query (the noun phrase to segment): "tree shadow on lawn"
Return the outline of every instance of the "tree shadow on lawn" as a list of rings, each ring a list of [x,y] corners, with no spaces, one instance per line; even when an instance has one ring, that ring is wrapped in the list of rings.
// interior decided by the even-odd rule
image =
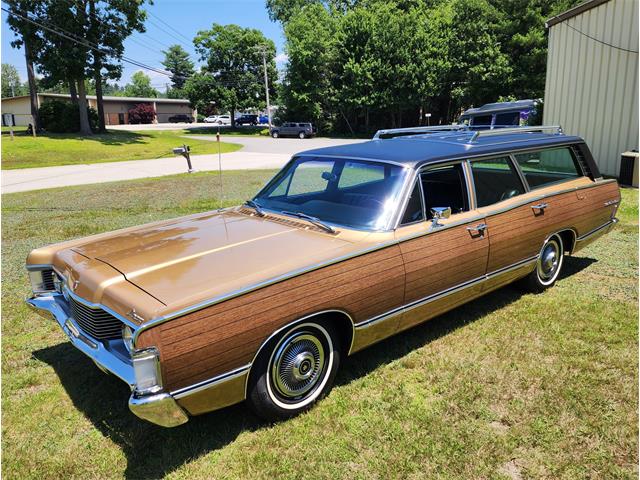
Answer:
[[[109,131],[106,133],[98,133],[88,136],[83,136],[78,133],[77,134],[67,133],[47,133],[38,135],[51,140],[66,140],[71,139],[79,141],[96,142],[105,145],[119,145],[146,144],[153,136],[142,132],[122,131]]]
[[[127,401],[130,391],[122,381],[113,376],[104,374],[94,367],[86,356],[66,342],[33,352],[35,358],[52,366],[56,372],[75,406],[107,437],[113,441],[121,448],[127,459],[127,468],[124,475],[128,478],[159,478],[171,472],[181,465],[207,453],[224,447],[234,441],[242,432],[268,428],[268,424],[259,420],[243,403],[194,418],[184,425],[169,429],[153,425],[139,419],[128,410]],[[336,379],[336,385],[343,385],[368,374],[380,366],[400,358],[404,355],[519,299],[524,293],[516,286],[509,285],[368,348],[346,359]],[[566,278],[586,268],[597,260],[590,258],[570,257],[566,259],[560,278]]]

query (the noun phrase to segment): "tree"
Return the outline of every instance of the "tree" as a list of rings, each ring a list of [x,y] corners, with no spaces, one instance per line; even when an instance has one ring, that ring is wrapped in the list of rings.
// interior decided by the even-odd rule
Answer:
[[[133,124],[150,124],[154,121],[156,114],[153,105],[141,103],[136,105],[132,108],[128,110],[129,123]]]
[[[41,127],[39,119],[36,80],[34,66],[36,59],[36,52],[38,52],[41,46],[41,39],[38,33],[37,27],[27,20],[28,14],[40,14],[44,7],[44,0],[7,0],[6,2],[14,14],[9,14],[7,20],[11,30],[18,36],[15,40],[11,42],[12,47],[17,48],[22,47],[24,48],[30,99],[30,110],[34,123],[33,127],[38,131]]]
[[[20,78],[19,74],[15,66],[5,63],[1,63],[1,70],[2,90],[1,94],[2,98],[22,95],[24,90]]]
[[[264,106],[265,99],[262,55],[264,50],[267,60],[267,70],[271,95],[275,94],[274,84],[277,77],[275,62],[275,45],[262,34],[259,30],[241,27],[237,25],[224,25],[213,24],[212,29],[198,32],[194,42],[201,60],[207,63],[200,74],[211,75],[215,81],[215,95],[209,95],[219,108],[228,109],[231,113],[232,122],[235,126],[235,112],[239,109]],[[203,99],[189,97],[192,104]],[[199,85],[205,82],[201,78],[194,81]],[[194,90],[190,87],[187,92]]]
[[[182,89],[186,80],[194,73],[194,63],[190,60],[189,55],[180,45],[173,45],[169,47],[169,49],[163,52],[165,57],[162,63],[165,68],[172,73],[171,81],[173,89]]]
[[[151,86],[151,78],[141,71],[137,71],[132,75],[130,83],[125,86],[124,91],[124,96],[135,97],[155,98],[158,96],[158,92]]]

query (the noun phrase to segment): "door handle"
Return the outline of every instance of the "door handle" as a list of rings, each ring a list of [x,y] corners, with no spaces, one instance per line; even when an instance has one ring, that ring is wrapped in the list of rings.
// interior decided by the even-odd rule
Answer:
[[[530,207],[534,210],[538,210],[542,211],[548,207],[548,204],[546,203],[538,203],[540,204],[533,205]]]
[[[484,223],[482,223],[475,226],[474,226],[467,227],[467,230],[471,232],[476,232],[483,233],[488,227],[488,225]]]
[[[613,205],[616,205],[620,202],[617,200],[611,200],[604,202],[604,204],[605,207]]]

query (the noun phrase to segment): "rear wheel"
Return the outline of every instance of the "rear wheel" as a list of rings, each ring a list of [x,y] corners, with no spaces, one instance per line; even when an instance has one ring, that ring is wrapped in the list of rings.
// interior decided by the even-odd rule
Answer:
[[[542,247],[537,261],[535,270],[523,279],[523,284],[527,290],[537,293],[541,292],[554,285],[561,270],[564,258],[564,247],[560,235],[554,234],[546,241]]]
[[[279,133],[277,131],[273,131],[275,132],[272,132],[271,136],[274,138],[278,138],[279,137]]]
[[[306,135],[305,134],[304,132],[299,132],[299,135],[298,135],[300,139],[304,139]]]
[[[272,348],[261,352],[252,369],[247,398],[250,406],[257,415],[269,421],[287,419],[307,410],[318,400],[330,391],[340,362],[340,351],[337,338],[330,327],[321,323],[307,322],[292,328],[282,335]]]

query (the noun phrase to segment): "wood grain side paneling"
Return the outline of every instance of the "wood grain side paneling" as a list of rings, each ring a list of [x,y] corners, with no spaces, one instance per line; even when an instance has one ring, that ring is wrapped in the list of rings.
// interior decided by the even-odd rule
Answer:
[[[160,352],[166,389],[173,390],[204,380],[251,362],[261,344],[276,330],[296,319],[327,309],[338,309],[346,311],[356,323],[402,305],[404,298],[404,268],[399,247],[395,245],[316,270],[257,290],[158,325],[140,335],[139,344],[145,345],[153,332]]]

